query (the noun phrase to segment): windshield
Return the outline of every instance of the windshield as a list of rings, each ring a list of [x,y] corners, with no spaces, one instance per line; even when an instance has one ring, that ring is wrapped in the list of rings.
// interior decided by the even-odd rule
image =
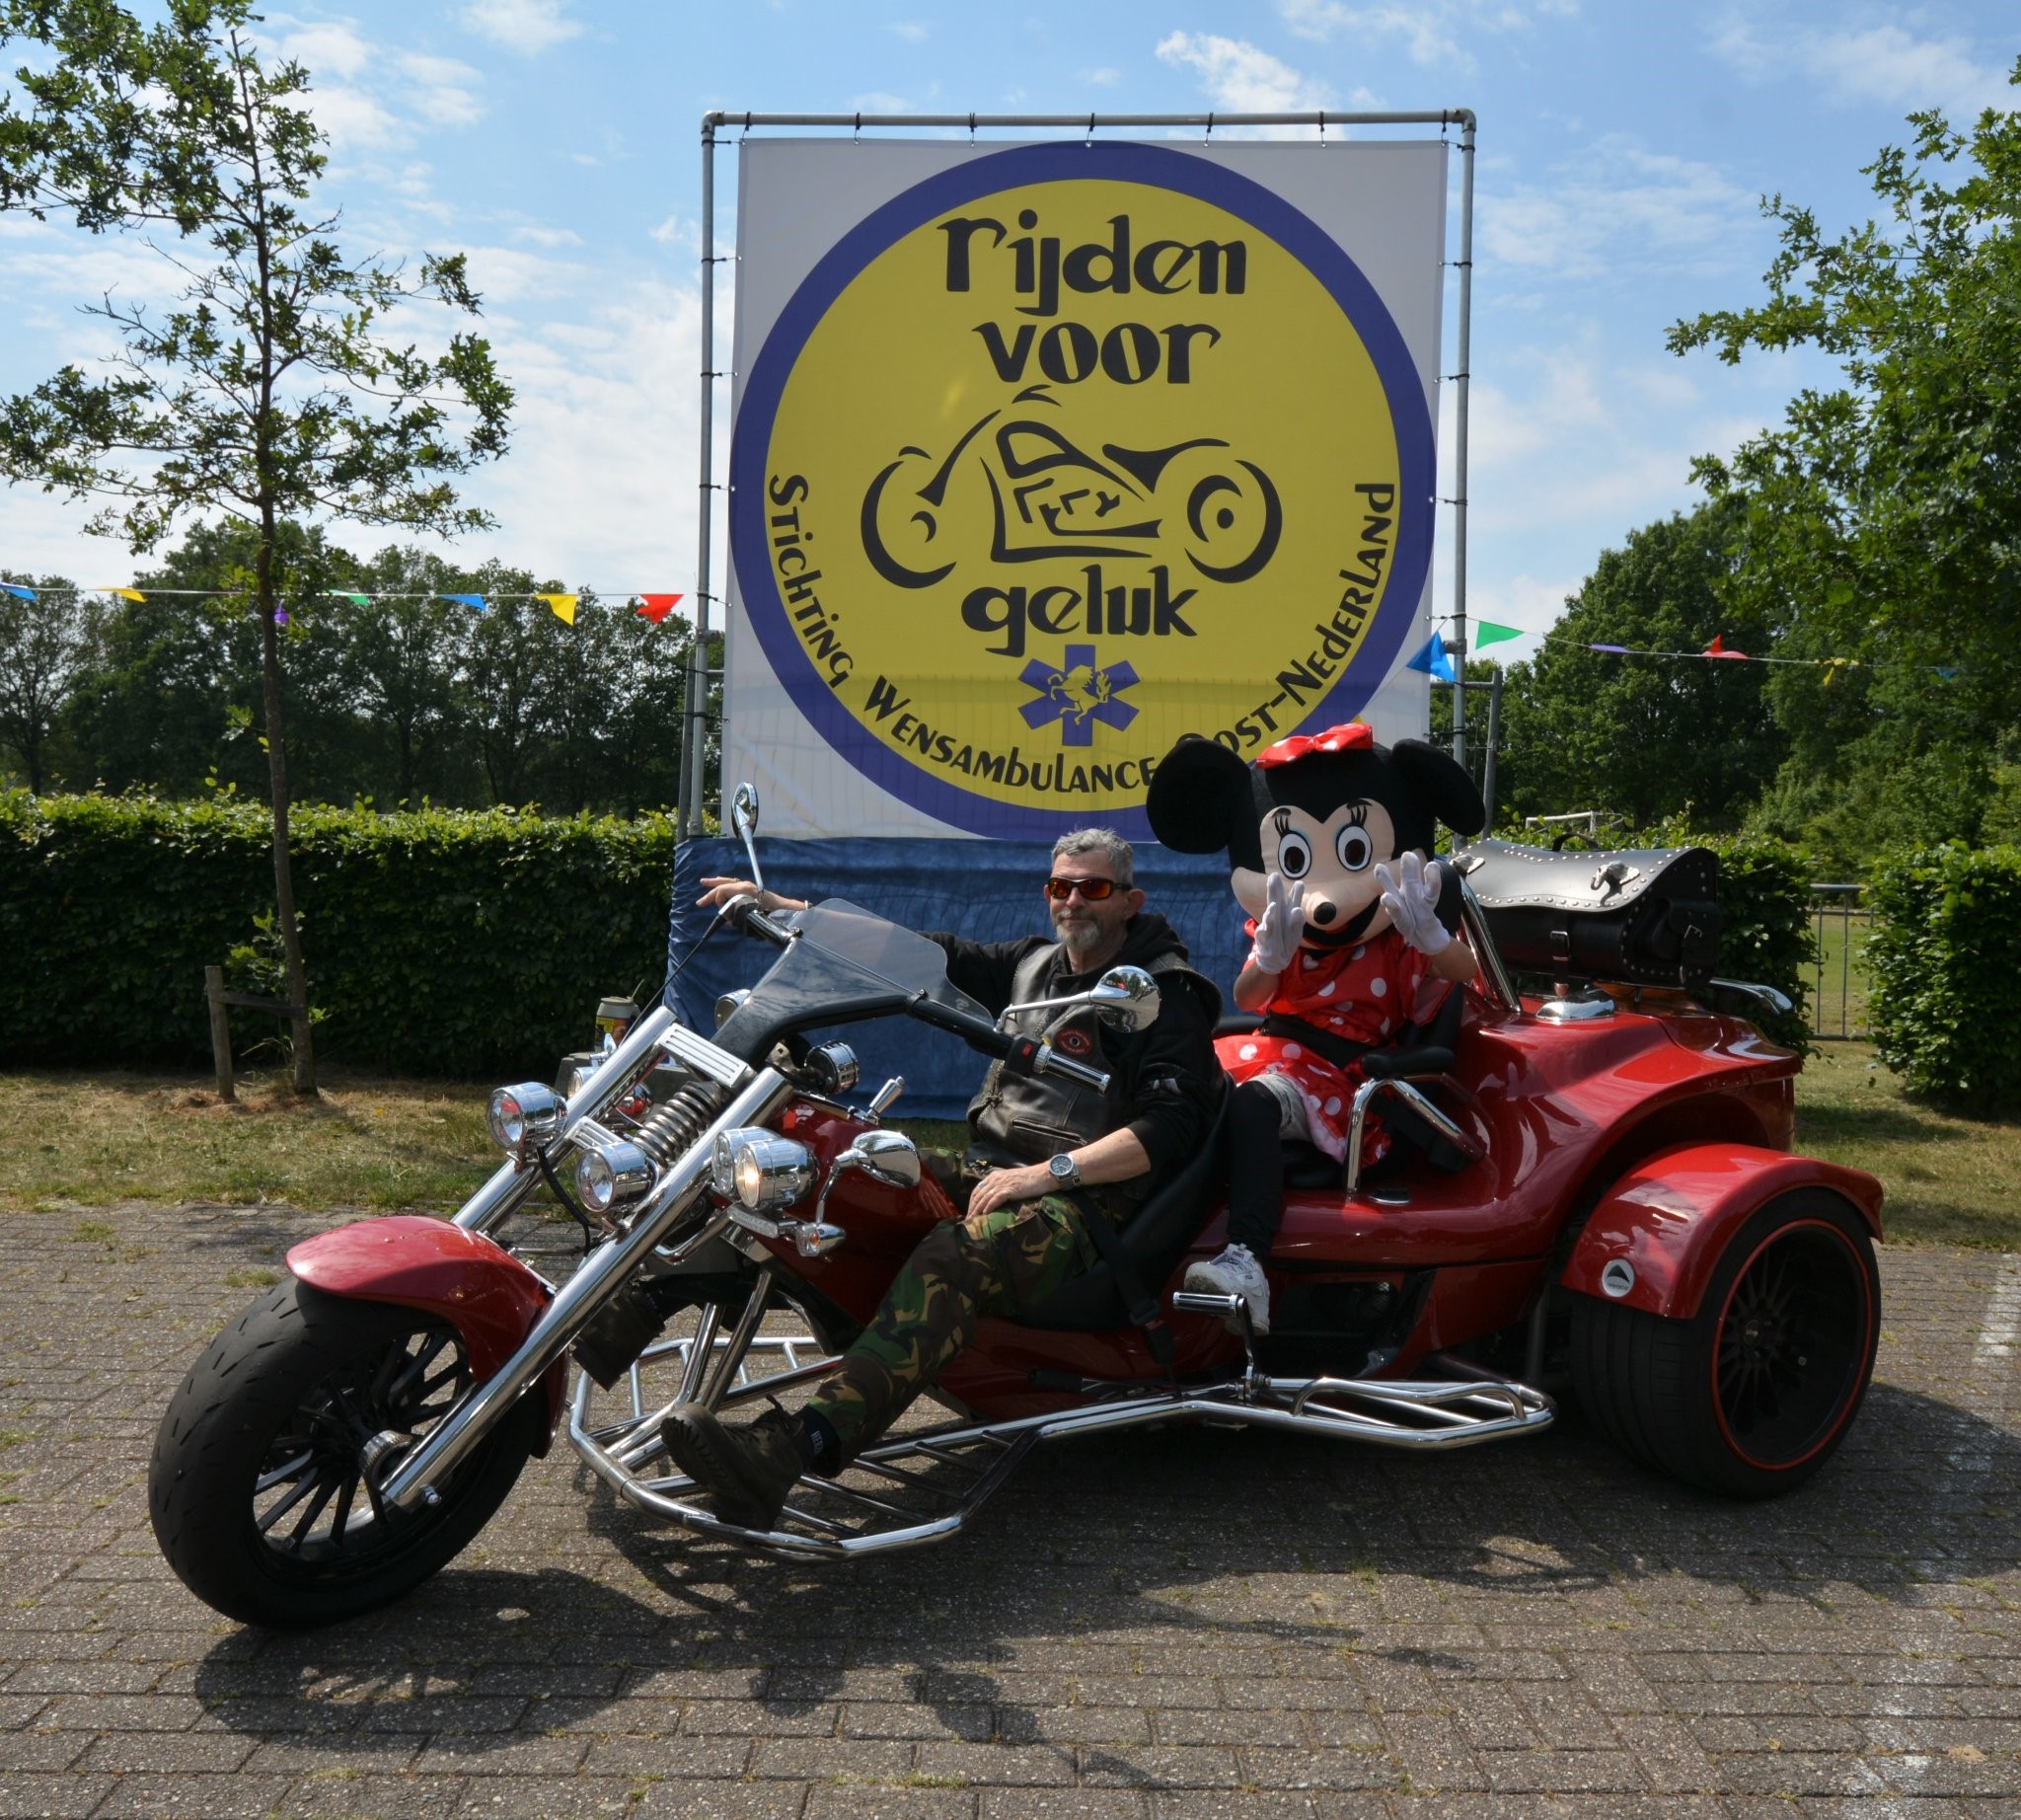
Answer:
[[[829,899],[794,916],[800,934],[713,1038],[719,1046],[754,1062],[791,1029],[899,1014],[919,996],[987,1025],[994,1022],[986,1010],[947,981],[944,952],[937,944],[844,899]]]

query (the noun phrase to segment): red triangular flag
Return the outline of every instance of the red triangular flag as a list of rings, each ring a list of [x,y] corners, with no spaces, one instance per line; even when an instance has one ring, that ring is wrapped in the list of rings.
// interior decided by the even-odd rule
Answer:
[[[1727,648],[1723,643],[1723,635],[1716,635],[1704,654],[1710,657],[1714,657],[1746,659],[1747,653]]]
[[[637,613],[655,625],[660,624],[683,597],[680,593],[649,593],[639,596],[641,604],[636,609]]]

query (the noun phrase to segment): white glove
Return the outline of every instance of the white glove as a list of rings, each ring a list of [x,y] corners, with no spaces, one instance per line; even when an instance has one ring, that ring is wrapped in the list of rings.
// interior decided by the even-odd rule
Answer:
[[[1381,901],[1390,920],[1409,946],[1430,956],[1439,954],[1451,944],[1452,936],[1439,921],[1436,910],[1443,889],[1443,875],[1438,862],[1423,863],[1413,850],[1400,856],[1394,876],[1386,866],[1380,864],[1375,868],[1375,876],[1383,888]]]
[[[1300,946],[1305,919],[1303,907],[1283,874],[1272,870],[1266,879],[1266,906],[1256,925],[1251,957],[1257,967],[1266,973],[1281,974],[1289,966]]]

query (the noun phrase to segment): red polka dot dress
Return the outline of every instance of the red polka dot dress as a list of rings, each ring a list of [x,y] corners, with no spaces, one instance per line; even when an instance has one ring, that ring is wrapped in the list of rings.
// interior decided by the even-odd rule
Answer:
[[[1347,1041],[1375,1047],[1390,1041],[1393,1031],[1410,1021],[1429,973],[1430,960],[1391,927],[1363,943],[1330,951],[1301,948],[1264,1011],[1293,1016]],[[1285,1075],[1298,1087],[1306,1107],[1310,1140],[1332,1159],[1344,1162],[1353,1093],[1364,1077],[1358,1066],[1337,1067],[1295,1039],[1254,1032],[1218,1038],[1216,1048],[1223,1066],[1236,1084],[1270,1073]],[[1373,1114],[1365,1125],[1362,1163],[1365,1168],[1387,1152],[1389,1140]]]

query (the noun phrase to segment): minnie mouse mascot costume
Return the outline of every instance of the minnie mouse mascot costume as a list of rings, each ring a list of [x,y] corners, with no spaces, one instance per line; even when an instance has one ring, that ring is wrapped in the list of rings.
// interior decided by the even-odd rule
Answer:
[[[1262,1268],[1281,1219],[1284,1140],[1305,1139],[1344,1164],[1352,1098],[1362,1076],[1358,1059],[1414,1021],[1426,986],[1473,978],[1477,959],[1441,913],[1442,894],[1458,895],[1458,880],[1429,856],[1439,822],[1472,836],[1487,819],[1480,793],[1455,759],[1424,741],[1405,739],[1384,748],[1365,723],[1354,722],[1274,743],[1249,766],[1220,743],[1188,734],[1158,765],[1146,806],[1155,837],[1177,852],[1228,852],[1233,892],[1248,916],[1252,950],[1233,989],[1237,1008],[1264,1016],[1260,1030],[1217,1039],[1217,1053],[1237,1086],[1231,1108],[1232,1179],[1227,1246],[1218,1256],[1189,1268],[1184,1287],[1243,1297],[1256,1334],[1269,1331],[1269,1288]],[[1363,1166],[1386,1153],[1390,1137],[1373,1117],[1364,1125]]]

